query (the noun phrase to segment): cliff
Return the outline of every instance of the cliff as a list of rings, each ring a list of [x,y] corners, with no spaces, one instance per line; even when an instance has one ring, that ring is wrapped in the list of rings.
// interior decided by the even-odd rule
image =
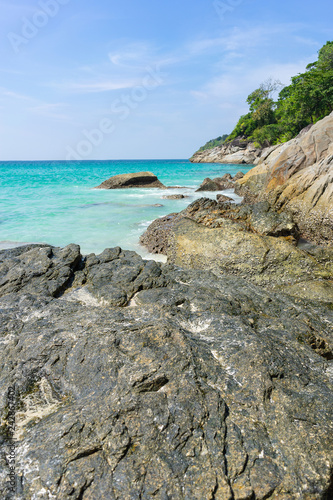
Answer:
[[[287,210],[292,214],[304,237],[319,243],[332,244],[333,238],[333,113],[332,113],[311,127],[308,127],[295,138],[269,151],[260,158],[256,167],[251,170],[241,179],[235,183],[235,190],[249,201],[268,200],[278,211]]]

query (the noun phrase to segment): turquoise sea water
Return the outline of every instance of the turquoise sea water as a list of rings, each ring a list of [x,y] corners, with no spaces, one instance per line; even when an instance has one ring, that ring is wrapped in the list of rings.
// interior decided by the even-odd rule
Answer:
[[[147,255],[138,242],[139,238],[151,221],[172,212],[179,212],[195,199],[204,196],[215,198],[217,193],[194,193],[205,177],[216,177],[228,172],[233,175],[241,169],[244,173],[251,168],[243,165],[201,164],[193,164],[186,160],[123,160],[121,161],[87,161],[65,162],[58,161],[30,162],[0,162],[0,248],[7,248],[17,243],[34,242],[44,242],[57,246],[64,246],[72,242],[80,245],[83,254],[101,252],[104,248],[116,246],[137,251],[142,255]],[[183,189],[168,190],[152,189],[99,190],[92,189],[114,174],[149,171],[157,175],[161,182],[168,186],[184,186]],[[185,193],[189,198],[178,200],[166,200],[161,198],[164,194]],[[232,191],[226,191],[225,194],[231,195]]]

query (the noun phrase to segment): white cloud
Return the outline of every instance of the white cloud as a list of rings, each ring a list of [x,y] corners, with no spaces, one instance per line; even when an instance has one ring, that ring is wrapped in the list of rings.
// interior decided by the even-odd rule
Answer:
[[[234,102],[245,102],[247,95],[262,83],[270,78],[281,81],[283,85],[288,85],[292,76],[304,71],[306,64],[310,61],[302,60],[297,63],[281,64],[276,63],[259,65],[255,67],[251,66],[246,67],[242,66],[233,66],[223,73],[207,82],[202,88],[192,90],[191,94],[197,99],[202,100],[202,99],[215,101],[219,105],[225,107],[227,103]]]
[[[56,87],[73,91],[85,93],[93,93],[104,92],[123,89],[127,89],[140,84],[139,79],[132,79],[130,80],[124,80],[120,81],[112,80],[108,80],[92,82],[87,82],[83,83],[77,82],[72,82],[60,84],[54,84]]]

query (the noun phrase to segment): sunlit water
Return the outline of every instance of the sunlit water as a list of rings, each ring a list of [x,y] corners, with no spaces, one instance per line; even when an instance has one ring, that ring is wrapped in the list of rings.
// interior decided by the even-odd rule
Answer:
[[[0,248],[7,248],[21,243],[32,242],[44,242],[57,246],[64,246],[72,242],[80,245],[83,254],[100,253],[106,247],[120,246],[125,249],[134,250],[146,257],[146,252],[139,244],[139,237],[153,220],[173,212],[179,212],[194,200],[203,196],[208,196],[215,199],[217,193],[194,193],[196,189],[206,177],[217,177],[227,173],[236,174],[240,169],[245,173],[250,167],[242,165],[200,164],[193,164],[186,160],[123,160],[123,161],[41,162],[0,162]],[[150,171],[157,175],[161,182],[167,186],[183,186],[183,189],[144,189],[98,190],[93,188],[114,174]],[[162,196],[179,193],[190,197],[180,200],[165,200]],[[231,191],[222,192],[238,201],[238,197]]]

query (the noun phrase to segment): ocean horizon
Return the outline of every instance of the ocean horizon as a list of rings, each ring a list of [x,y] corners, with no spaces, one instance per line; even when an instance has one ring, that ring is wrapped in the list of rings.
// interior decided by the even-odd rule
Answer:
[[[134,250],[144,257],[159,258],[147,253],[139,243],[140,236],[153,220],[173,212],[179,212],[196,199],[205,196],[215,199],[217,192],[194,192],[205,178],[221,176],[227,173],[233,175],[240,171],[246,172],[254,166],[243,165],[208,163],[196,164],[184,159],[173,160],[104,160],[62,161],[0,161],[0,186],[1,190],[0,213],[0,250],[27,243],[45,243],[62,247],[72,243],[80,244],[82,254],[99,253],[108,247],[118,246],[128,250]],[[93,188],[111,176],[124,173],[133,173],[141,171],[149,171],[155,174],[165,186],[181,186],[181,189],[161,189],[151,188],[108,190],[97,190]],[[164,195],[182,193],[189,198],[177,200],[162,199]],[[222,192],[234,198],[237,203],[241,200],[232,190]]]

